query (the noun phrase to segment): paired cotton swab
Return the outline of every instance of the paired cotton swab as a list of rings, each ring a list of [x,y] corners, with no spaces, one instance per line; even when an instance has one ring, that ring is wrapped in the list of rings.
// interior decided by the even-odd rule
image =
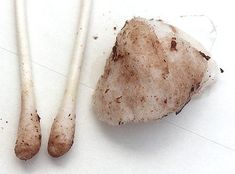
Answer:
[[[92,0],[81,0],[80,16],[78,30],[75,43],[69,75],[67,81],[67,86],[64,95],[63,100],[58,113],[54,121],[52,126],[48,144],[48,152],[51,156],[55,157],[59,157],[63,155],[70,150],[73,143],[75,131],[76,107],[76,97],[78,85],[80,71],[81,67],[82,59],[86,43],[86,39],[88,28],[89,19]]]
[[[29,45],[27,27],[26,17],[25,0],[15,0],[16,27],[17,40],[18,48],[18,53],[20,68],[21,92],[21,112],[18,129],[16,145],[15,146],[15,153],[18,158],[25,160],[32,158],[39,151],[41,143],[41,135],[40,122],[40,118],[37,113],[34,94],[32,76],[31,69],[31,65]]]

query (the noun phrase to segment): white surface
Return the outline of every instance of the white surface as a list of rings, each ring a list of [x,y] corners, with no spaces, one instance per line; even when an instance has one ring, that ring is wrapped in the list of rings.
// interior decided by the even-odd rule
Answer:
[[[175,1],[166,0],[162,1],[150,0],[139,1],[133,0],[94,0],[87,47],[82,71],[78,97],[77,124],[75,142],[70,152],[60,159],[53,159],[47,155],[46,147],[51,124],[59,106],[62,97],[74,39],[79,11],[79,0],[42,0],[38,1],[28,0],[28,18],[33,65],[33,72],[37,101],[38,111],[41,117],[42,135],[42,146],[38,155],[31,160],[25,162],[17,159],[14,153],[14,145],[16,136],[20,105],[19,80],[18,65],[16,53],[15,31],[13,9],[13,0],[0,0],[0,82],[0,174],[9,173],[25,174],[81,173],[102,174],[108,173],[163,174],[203,174],[214,173],[233,174],[235,170],[235,113],[234,109],[235,85],[233,78],[235,72],[234,63],[234,34],[235,26],[233,20],[235,12],[231,1],[227,0],[215,2],[202,0],[192,1],[181,0]],[[210,17],[214,21],[217,32],[217,38],[212,50],[213,57],[225,71],[219,78],[217,83],[197,98],[191,101],[178,116],[172,115],[161,120],[145,124],[129,125],[118,128],[108,126],[98,121],[91,110],[91,96],[97,80],[102,72],[105,61],[111,50],[117,32],[123,25],[125,20],[135,16],[140,16],[149,18],[161,16],[174,22],[178,16],[188,14],[203,14]],[[183,30],[192,31],[193,36],[203,42],[208,49],[213,39],[214,34],[204,34],[207,29],[203,21],[194,22],[185,20]],[[117,26],[117,31],[113,30],[113,26]],[[93,36],[98,36],[97,40],[93,40]]]

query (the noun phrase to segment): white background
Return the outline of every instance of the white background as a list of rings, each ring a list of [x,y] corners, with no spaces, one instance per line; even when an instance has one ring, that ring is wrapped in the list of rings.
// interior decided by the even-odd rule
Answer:
[[[54,159],[48,156],[46,148],[50,127],[63,95],[73,42],[76,32],[79,9],[79,0],[41,0],[37,1],[27,0],[29,31],[33,65],[32,64],[38,110],[41,119],[42,135],[42,144],[39,154],[29,161],[21,161],[16,158],[14,152],[14,146],[20,109],[20,96],[19,73],[15,36],[15,29],[13,0],[0,0],[0,174],[9,173],[23,174],[27,173],[34,174],[69,173],[96,174],[114,173],[157,174],[235,174],[235,107],[234,103],[235,95],[235,67],[234,55],[235,47],[235,26],[234,21],[235,11],[232,1],[198,0],[193,1],[185,0],[173,1],[169,0],[158,1],[154,0],[94,0],[88,38],[87,48],[85,54],[78,94],[77,124],[75,142],[69,153],[58,159]],[[180,15],[203,15],[210,17],[214,22],[217,32],[217,36],[209,31],[210,25],[208,21],[198,20],[197,16],[184,21],[181,29],[188,31],[209,49],[215,36],[216,40],[211,52],[218,65],[226,71],[220,75],[217,83],[189,103],[178,116],[172,115],[161,120],[148,123],[143,123],[135,125],[131,124],[120,127],[111,127],[97,120],[91,109],[91,97],[98,78],[101,74],[106,60],[111,50],[116,35],[123,25],[126,19],[136,16],[151,18],[161,17],[174,23],[178,20]],[[98,36],[97,40],[93,40],[93,36]],[[114,30],[115,25],[118,30]]]

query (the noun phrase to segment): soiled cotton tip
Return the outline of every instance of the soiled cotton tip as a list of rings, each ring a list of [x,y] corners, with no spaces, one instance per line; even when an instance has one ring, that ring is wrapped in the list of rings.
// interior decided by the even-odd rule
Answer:
[[[173,112],[179,113],[185,105],[189,102],[192,97],[214,81],[219,70],[209,54],[202,46],[202,45],[182,31],[175,27],[166,23],[161,20],[151,21],[141,18],[134,18],[126,23],[118,35],[111,54],[106,63],[103,75],[99,79],[93,98],[93,107],[96,114],[99,119],[113,125],[117,125],[124,124],[128,122],[135,122],[159,119]]]

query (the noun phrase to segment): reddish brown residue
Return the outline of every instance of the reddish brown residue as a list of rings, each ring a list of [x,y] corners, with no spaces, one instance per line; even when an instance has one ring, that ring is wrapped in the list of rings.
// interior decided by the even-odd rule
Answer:
[[[203,57],[207,60],[209,60],[211,57],[200,51],[199,52],[202,57]]]
[[[141,97],[140,101],[143,102],[145,101],[145,97],[143,97],[145,96]]]
[[[221,67],[220,69],[220,72],[223,73],[224,73],[224,71]]]
[[[125,28],[129,21],[126,21],[124,25],[121,30]]]
[[[96,40],[98,39],[98,36],[93,36],[93,39]]]
[[[108,67],[105,71],[105,72],[107,75],[107,77],[110,73],[111,69],[109,68]]]
[[[167,99],[164,99],[164,103],[167,104]]]
[[[113,61],[117,61],[117,45],[118,47],[117,42],[116,40],[115,44],[112,49],[112,59]]]
[[[122,96],[118,97],[117,97],[115,101],[117,102],[115,103],[121,103],[120,98],[121,100]]]
[[[174,37],[172,37],[171,46],[170,50],[173,51],[177,51],[176,45],[177,46],[176,38]]]
[[[105,94],[110,90],[108,89],[106,89],[105,92]]]

